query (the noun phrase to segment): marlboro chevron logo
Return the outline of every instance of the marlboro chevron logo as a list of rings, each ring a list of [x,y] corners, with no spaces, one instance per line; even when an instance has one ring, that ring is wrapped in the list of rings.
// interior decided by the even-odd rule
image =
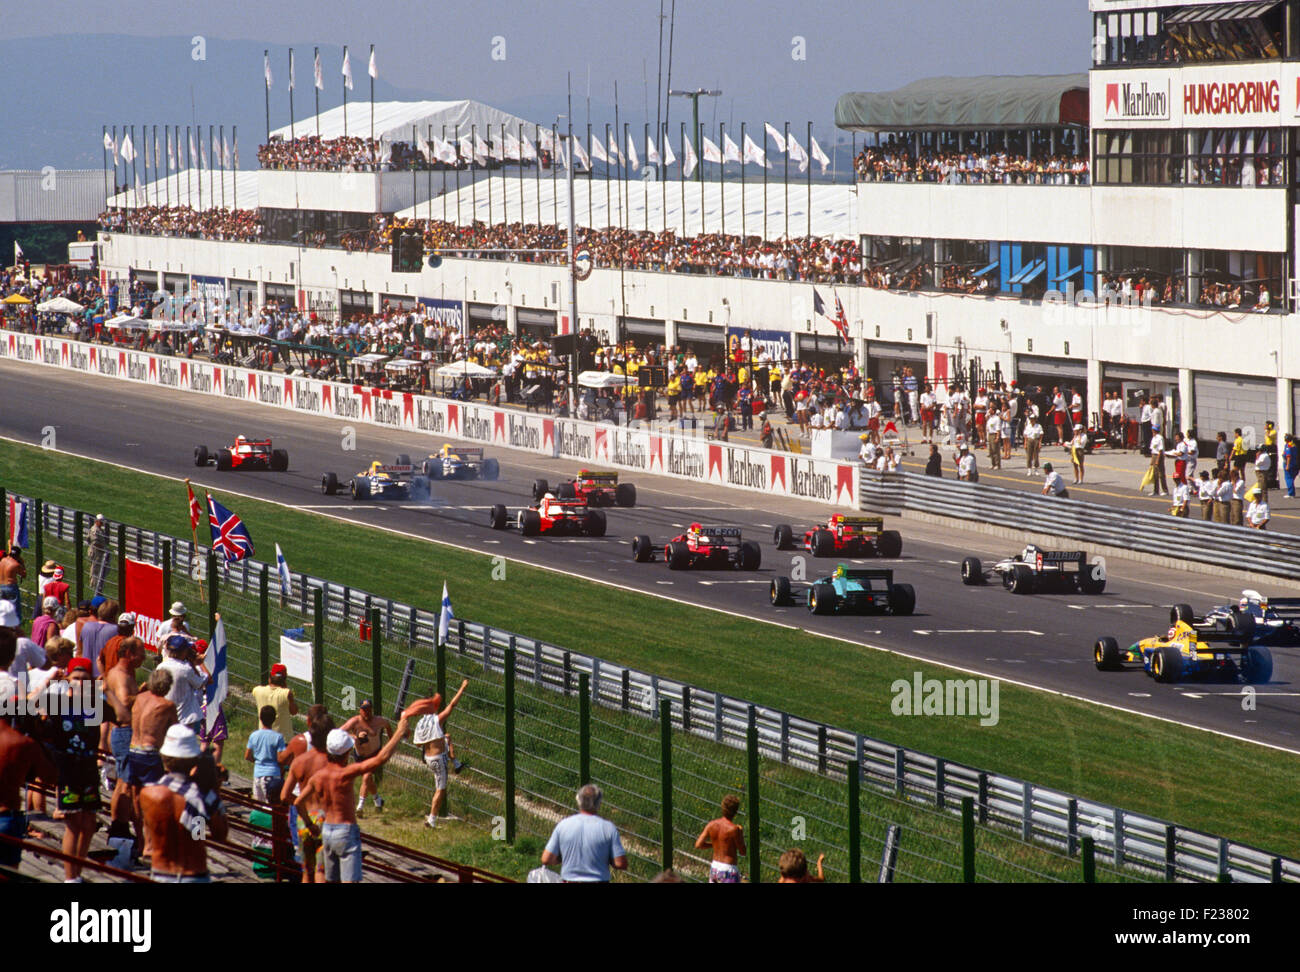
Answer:
[[[1168,79],[1162,82],[1111,82],[1105,84],[1105,115],[1106,119],[1131,120],[1168,120],[1170,116],[1170,94]]]

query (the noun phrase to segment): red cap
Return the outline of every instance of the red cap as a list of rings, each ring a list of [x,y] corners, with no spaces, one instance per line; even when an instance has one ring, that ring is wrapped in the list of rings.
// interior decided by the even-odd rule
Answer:
[[[287,675],[287,669],[285,665],[281,663],[276,663],[271,667],[270,672],[271,676],[282,675]]]
[[[69,673],[79,670],[83,670],[89,674],[93,673],[93,668],[91,660],[86,657],[74,657],[69,661],[67,669]]]

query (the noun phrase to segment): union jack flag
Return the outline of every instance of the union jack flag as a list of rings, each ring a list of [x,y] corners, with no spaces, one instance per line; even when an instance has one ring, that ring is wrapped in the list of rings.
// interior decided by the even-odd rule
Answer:
[[[220,551],[227,563],[241,560],[254,555],[254,544],[246,528],[239,517],[216,502],[210,494],[206,494],[209,508],[209,523],[211,531],[211,543],[213,551]]]
[[[844,309],[840,300],[837,294],[835,295],[836,317],[832,320],[844,345],[848,345],[850,341],[849,326]]]

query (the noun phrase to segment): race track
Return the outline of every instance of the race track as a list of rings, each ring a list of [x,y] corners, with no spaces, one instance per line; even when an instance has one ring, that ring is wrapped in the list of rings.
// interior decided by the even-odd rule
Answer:
[[[775,500],[725,487],[688,485],[668,477],[624,474],[639,489],[636,509],[610,509],[606,538],[530,539],[488,528],[488,507],[503,502],[513,511],[528,501],[535,477],[555,482],[576,472],[574,463],[503,449],[486,450],[501,461],[499,482],[438,482],[430,503],[353,503],[349,496],[324,497],[318,488],[323,471],[335,471],[343,481],[374,458],[392,462],[399,452],[419,457],[435,451],[445,440],[358,424],[355,452],[343,452],[341,422],[226,399],[208,398],[0,360],[4,392],[0,435],[39,444],[44,426],[55,426],[59,451],[98,458],[211,486],[561,570],[634,590],[830,634],[843,639],[1286,748],[1300,752],[1300,649],[1274,648],[1274,680],[1257,688],[1257,709],[1243,712],[1240,686],[1228,684],[1157,685],[1140,672],[1098,673],[1090,651],[1095,636],[1113,633],[1123,644],[1166,629],[1169,603],[1187,600],[1197,611],[1238,598],[1241,583],[1110,559],[1106,594],[1014,596],[996,586],[967,588],[959,582],[959,560],[969,554],[989,563],[1016,550],[1016,543],[892,517],[885,525],[903,532],[903,558],[875,563],[896,568],[896,580],[914,584],[918,603],[914,617],[813,617],[802,605],[774,610],[768,604],[768,583],[777,573],[788,573],[791,554],[777,552],[770,541],[774,524],[788,522],[798,530],[826,517],[829,508],[805,502]],[[664,563],[635,564],[631,557],[631,537],[644,533],[660,544],[694,521],[740,527],[763,545],[763,568],[757,572],[669,572]],[[271,437],[291,454],[289,473],[240,474],[193,467],[194,445],[223,446],[238,433]],[[1264,593],[1296,595],[1300,587],[1260,580]],[[837,561],[809,559],[809,576],[829,572]],[[439,593],[431,589],[424,605],[433,608]]]

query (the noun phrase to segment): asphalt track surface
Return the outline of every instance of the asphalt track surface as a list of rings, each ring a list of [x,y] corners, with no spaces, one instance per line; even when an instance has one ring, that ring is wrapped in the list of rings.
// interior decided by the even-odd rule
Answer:
[[[495,482],[436,482],[431,502],[353,502],[347,494],[327,498],[320,493],[321,473],[334,470],[343,482],[374,458],[392,463],[399,452],[418,457],[435,451],[445,440],[357,424],[355,452],[343,452],[342,422],[246,403],[179,393],[0,361],[0,436],[39,444],[44,426],[55,426],[59,451],[101,459],[221,489],[566,572],[633,590],[791,626],[914,657],[927,678],[926,660],[1300,752],[1300,649],[1274,648],[1274,679],[1257,689],[1255,710],[1243,709],[1242,686],[1229,683],[1156,684],[1140,671],[1096,672],[1091,649],[1097,636],[1112,633],[1123,645],[1167,629],[1169,603],[1187,601],[1198,611],[1238,599],[1242,584],[1112,558],[1104,595],[1012,595],[997,585],[965,587],[958,576],[961,557],[974,554],[987,564],[1016,551],[1018,543],[893,517],[885,525],[903,533],[903,556],[895,561],[856,561],[895,568],[895,580],[913,584],[918,594],[914,616],[811,616],[801,604],[776,610],[767,602],[770,578],[790,572],[792,552],[777,552],[771,541],[774,525],[789,522],[797,531],[824,518],[831,508],[650,475],[623,475],[638,487],[637,507],[610,510],[605,538],[524,538],[513,529],[496,532],[488,527],[488,508],[502,502],[513,512],[529,501],[535,477],[555,482],[576,472],[575,464],[506,449],[487,449],[500,460],[501,478]],[[662,561],[638,565],[631,558],[631,538],[644,533],[660,545],[693,522],[737,526],[762,545],[763,561],[759,572],[719,571],[670,572]],[[291,455],[288,473],[223,473],[193,466],[194,445],[225,446],[238,433],[271,437]],[[863,705],[889,706],[889,685],[862,685]],[[809,638],[807,657],[795,667],[814,678],[818,639]],[[836,561],[807,558],[809,578],[831,572]],[[1260,580],[1264,593],[1297,595],[1296,586]],[[441,592],[431,587],[425,600],[431,608]],[[616,644],[598,654],[617,659]],[[257,540],[267,550],[274,537]]]

